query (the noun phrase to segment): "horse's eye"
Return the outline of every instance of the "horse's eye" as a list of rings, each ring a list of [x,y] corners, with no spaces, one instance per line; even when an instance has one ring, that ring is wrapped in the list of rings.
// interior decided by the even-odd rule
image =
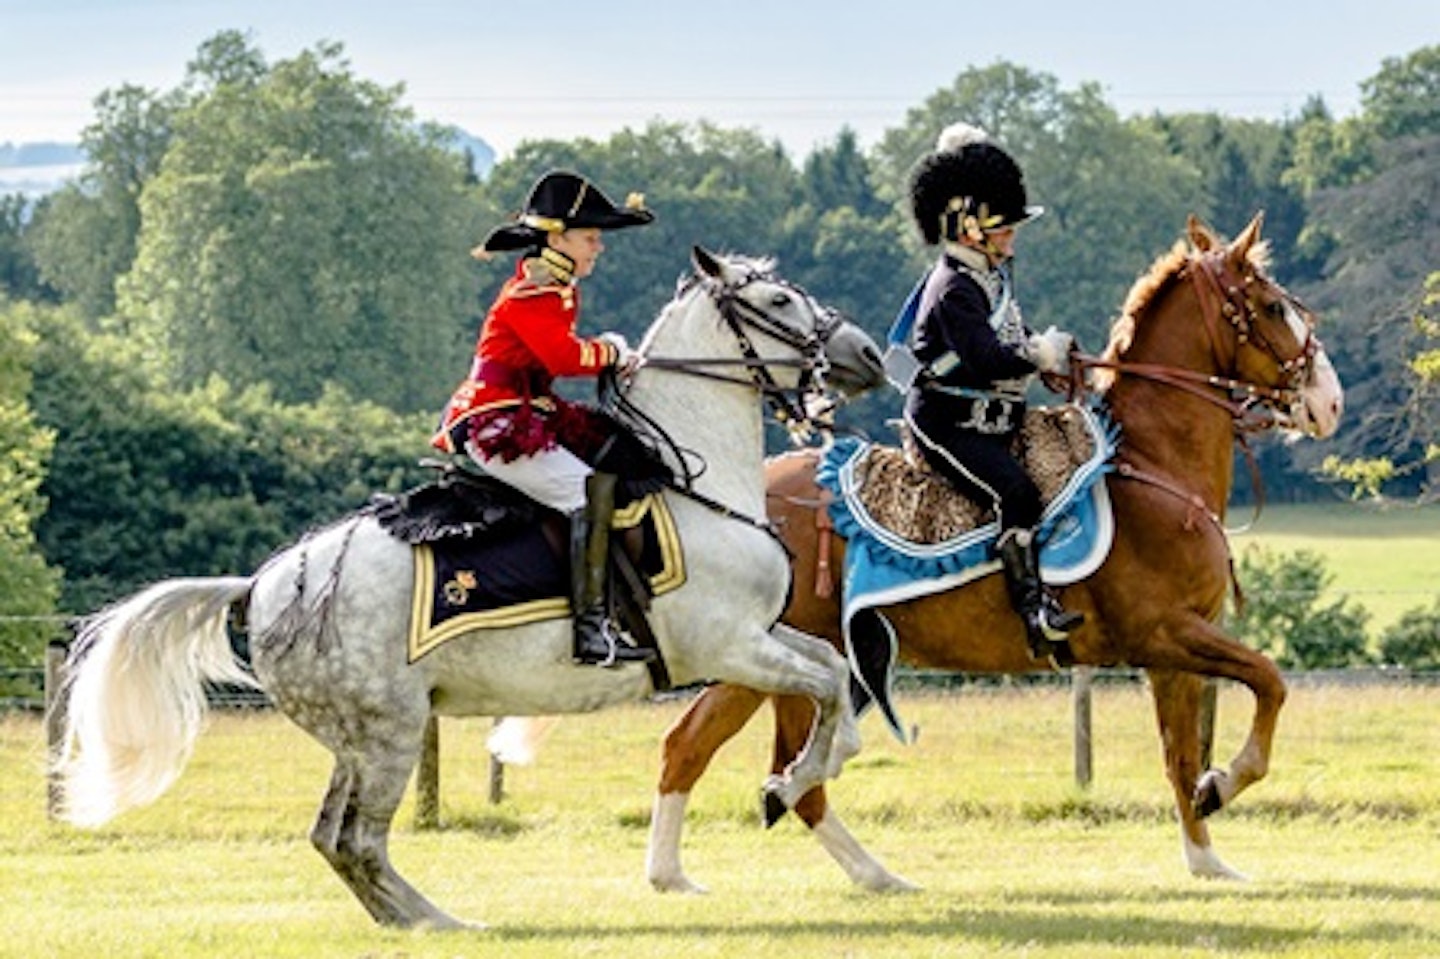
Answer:
[[[1285,318],[1285,307],[1282,301],[1277,300],[1266,304],[1265,311],[1271,318],[1279,320]]]
[[[791,298],[788,293],[782,291],[774,294],[772,298],[772,306],[779,308],[784,307],[790,304]]]

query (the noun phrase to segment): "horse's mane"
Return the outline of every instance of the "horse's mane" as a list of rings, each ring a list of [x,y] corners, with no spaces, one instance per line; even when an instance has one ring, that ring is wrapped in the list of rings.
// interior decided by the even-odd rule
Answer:
[[[1147,271],[1139,277],[1128,292],[1119,316],[1112,322],[1108,344],[1100,357],[1113,362],[1122,358],[1133,342],[1137,325],[1163,291],[1180,277],[1184,269],[1193,259],[1206,252],[1220,247],[1224,244],[1214,233],[1202,227],[1198,227],[1202,232],[1194,246],[1183,239],[1177,241],[1170,250],[1156,258]],[[1268,242],[1260,241],[1251,246],[1246,257],[1248,263],[1258,271],[1269,269],[1270,249]],[[1098,369],[1095,374],[1094,388],[1102,394],[1112,385],[1116,377],[1113,370]]]

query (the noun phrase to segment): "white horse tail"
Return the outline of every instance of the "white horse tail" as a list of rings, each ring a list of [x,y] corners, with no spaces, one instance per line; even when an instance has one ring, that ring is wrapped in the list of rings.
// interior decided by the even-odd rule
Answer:
[[[250,591],[251,579],[236,577],[172,579],[154,585],[87,620],[70,652],[62,704],[66,711],[63,742],[52,760],[61,788],[61,818],[78,825],[97,826],[128,809],[154,801],[175,781],[187,762],[206,715],[205,681],[259,687],[255,679],[234,659],[224,625],[227,608]]]
[[[560,716],[526,716],[522,717],[505,717],[497,721],[487,738],[487,747],[492,756],[501,763],[515,765],[529,765],[533,763],[538,753],[539,746],[560,721]]]

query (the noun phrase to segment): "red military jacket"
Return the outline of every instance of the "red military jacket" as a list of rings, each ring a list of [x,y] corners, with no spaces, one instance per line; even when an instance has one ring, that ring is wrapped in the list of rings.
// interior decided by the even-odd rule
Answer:
[[[548,412],[556,406],[551,384],[556,377],[596,375],[619,360],[616,345],[600,339],[579,337],[575,332],[581,293],[575,284],[559,282],[536,260],[520,260],[513,277],[504,284],[481,327],[469,376],[459,384],[444,412],[431,444],[448,453],[457,452],[456,427],[481,414],[527,407]]]

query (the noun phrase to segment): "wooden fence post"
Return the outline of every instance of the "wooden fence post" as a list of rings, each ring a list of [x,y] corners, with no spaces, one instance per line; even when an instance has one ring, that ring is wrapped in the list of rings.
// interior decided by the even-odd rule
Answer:
[[[1074,773],[1077,784],[1086,789],[1091,785],[1093,776],[1092,729],[1092,680],[1093,668],[1088,666],[1077,666],[1072,669],[1072,693],[1074,724]]]
[[[440,788],[439,755],[439,733],[438,718],[433,715],[428,718],[425,729],[422,751],[416,775],[416,789],[415,828],[435,828],[439,821],[439,792]]]
[[[47,757],[55,757],[63,746],[65,718],[65,704],[61,692],[63,688],[68,645],[58,640],[49,643],[46,649],[44,675],[45,724],[47,741]],[[47,764],[47,792],[46,807],[47,817],[53,821],[58,816],[62,798],[58,776],[52,764]]]
[[[489,800],[492,805],[498,804],[504,799],[504,763],[493,753],[489,753]],[[495,725],[499,725],[501,721],[498,717],[495,721]]]

